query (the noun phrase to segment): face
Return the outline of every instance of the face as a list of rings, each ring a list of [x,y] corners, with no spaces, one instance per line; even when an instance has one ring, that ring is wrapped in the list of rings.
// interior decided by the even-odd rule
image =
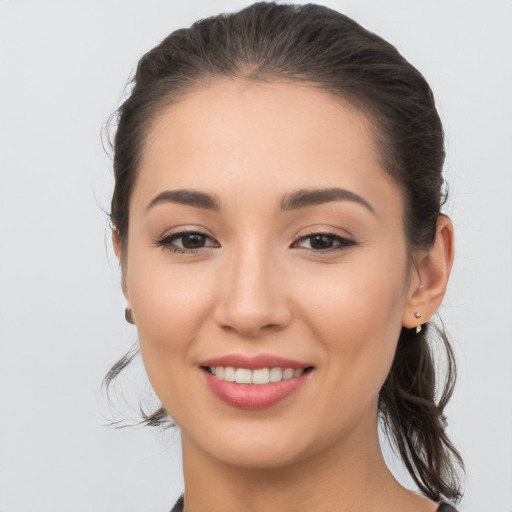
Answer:
[[[241,466],[259,467],[282,466],[322,453],[336,453],[375,431],[378,393],[390,369],[404,316],[410,313],[408,303],[410,275],[403,226],[403,207],[400,191],[382,169],[368,121],[363,114],[341,104],[325,92],[307,85],[220,79],[165,108],[151,126],[131,200],[127,252],[123,257],[126,295],[137,326],[144,363],[154,390],[182,432],[183,443],[201,456]]]

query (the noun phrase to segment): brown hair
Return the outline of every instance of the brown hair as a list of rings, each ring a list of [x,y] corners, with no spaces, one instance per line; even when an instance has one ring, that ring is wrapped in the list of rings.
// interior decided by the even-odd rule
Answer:
[[[280,80],[304,82],[324,89],[364,112],[372,122],[384,167],[402,190],[405,204],[404,227],[410,252],[419,248],[428,249],[434,241],[437,221],[444,201],[442,169],[444,160],[443,131],[431,90],[424,78],[393,46],[340,13],[319,5],[282,5],[260,2],[233,14],[224,14],[199,21],[190,28],[175,31],[139,60],[130,95],[117,111],[117,129],[114,142],[115,187],[111,205],[111,220],[123,247],[127,244],[129,203],[149,123],[164,105],[178,101],[181,95],[215,77],[240,77],[258,80]],[[393,365],[380,393],[379,406],[380,415],[408,470],[420,489],[431,499],[460,499],[461,495],[457,472],[463,466],[461,458],[446,434],[444,409],[452,393],[456,375],[453,351],[443,331],[427,323],[419,335],[404,327],[401,332]],[[443,343],[447,362],[446,378],[439,384],[431,346],[433,329]],[[135,357],[133,350],[112,367],[105,380],[107,386]],[[161,425],[170,420],[162,407],[153,413],[143,416],[145,425]]]

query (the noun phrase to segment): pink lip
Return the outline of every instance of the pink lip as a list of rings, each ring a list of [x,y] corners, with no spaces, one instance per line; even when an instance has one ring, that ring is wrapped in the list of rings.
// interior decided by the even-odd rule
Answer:
[[[211,391],[221,400],[230,406],[242,409],[255,410],[268,408],[274,405],[288,397],[296,391],[306,382],[306,378],[310,375],[310,372],[303,373],[298,377],[282,381],[259,385],[238,384],[233,382],[228,382],[221,379],[217,378],[204,369],[202,372]]]
[[[282,368],[305,369],[312,365],[290,359],[268,354],[262,354],[250,357],[238,354],[230,354],[201,362],[202,373],[210,390],[221,400],[231,406],[242,409],[254,410],[268,408],[287,398],[300,388],[306,381],[311,372],[302,373],[299,377],[261,385],[254,385],[240,384],[225,381],[214,376],[203,367],[229,367],[250,369],[273,368],[278,367]]]
[[[262,354],[250,357],[239,354],[230,354],[201,362],[199,366],[212,367],[219,366],[252,369],[271,368],[278,367],[283,368],[304,369],[312,365],[303,363],[298,361],[269,354]]]

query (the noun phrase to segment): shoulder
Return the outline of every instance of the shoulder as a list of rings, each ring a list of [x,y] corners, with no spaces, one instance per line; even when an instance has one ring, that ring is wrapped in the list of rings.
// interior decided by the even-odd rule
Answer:
[[[436,512],[457,512],[455,508],[452,506],[446,503],[441,502]]]
[[[184,501],[184,497],[185,496],[181,495],[170,512],[181,512],[183,511]]]

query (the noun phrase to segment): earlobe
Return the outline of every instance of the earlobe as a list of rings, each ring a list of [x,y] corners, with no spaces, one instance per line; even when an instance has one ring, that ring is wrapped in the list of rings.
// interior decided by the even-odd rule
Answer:
[[[402,325],[408,328],[414,328],[429,320],[436,312],[444,297],[454,258],[454,235],[453,224],[448,217],[441,215],[437,221],[436,235],[434,243],[430,249],[422,254],[417,262],[416,267],[420,284],[415,280],[411,287],[408,303],[404,311]]]

